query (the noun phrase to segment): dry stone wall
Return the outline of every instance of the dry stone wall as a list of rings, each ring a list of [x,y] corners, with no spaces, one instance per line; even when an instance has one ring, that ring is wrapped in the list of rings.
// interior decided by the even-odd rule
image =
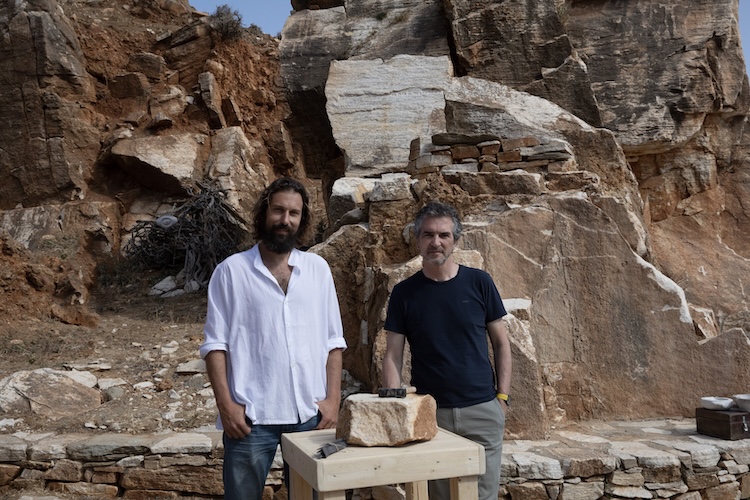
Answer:
[[[562,500],[631,499],[717,500],[750,498],[750,440],[728,441],[696,434],[694,419],[611,423],[558,431],[546,442],[506,439],[504,444],[500,494],[500,500],[539,498]],[[104,498],[221,498],[223,491],[221,476],[223,450],[219,431],[197,430],[193,432],[152,435],[40,435],[24,434],[0,436],[0,485],[19,489]],[[406,498],[400,485],[381,485],[353,491],[353,499]],[[282,478],[282,455],[277,453],[263,499],[287,498]]]
[[[166,214],[195,180],[212,180],[225,189],[234,209],[245,215],[264,185],[277,174],[292,174],[310,183],[317,212],[329,211],[316,251],[330,260],[336,276],[347,338],[346,368],[371,387],[376,385],[384,306],[392,283],[418,268],[409,223],[420,204],[433,198],[455,203],[466,217],[467,230],[462,243],[494,277],[514,315],[514,394],[524,394],[508,429],[518,437],[546,437],[556,422],[592,418],[688,415],[697,395],[747,392],[750,362],[748,348],[749,200],[746,78],[737,33],[737,0],[706,1],[691,10],[672,0],[661,3],[602,1],[594,12],[588,4],[525,0],[477,5],[461,1],[362,2],[296,2],[279,47],[217,46],[204,19],[188,16],[167,30],[139,24],[119,41],[105,19],[135,23],[135,18],[101,3],[15,2],[1,10],[0,114],[7,125],[0,133],[0,225],[19,241],[84,250],[64,270],[71,285],[49,314],[80,325],[95,320],[68,305],[85,306],[97,261],[113,257],[135,222]],[[71,246],[62,231],[71,225],[82,229]],[[45,290],[45,269],[34,269],[31,280]],[[272,64],[280,53],[280,75]]]

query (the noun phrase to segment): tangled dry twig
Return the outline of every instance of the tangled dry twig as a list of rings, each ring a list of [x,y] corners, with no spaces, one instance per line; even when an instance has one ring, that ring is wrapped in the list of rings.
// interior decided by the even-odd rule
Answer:
[[[199,184],[201,192],[176,210],[173,215],[151,221],[139,221],[132,230],[131,237],[125,249],[125,256],[146,267],[154,269],[176,269],[182,266],[186,282],[194,281],[205,287],[216,265],[236,251],[247,236],[244,219],[224,202],[225,194],[223,190],[207,184]]]

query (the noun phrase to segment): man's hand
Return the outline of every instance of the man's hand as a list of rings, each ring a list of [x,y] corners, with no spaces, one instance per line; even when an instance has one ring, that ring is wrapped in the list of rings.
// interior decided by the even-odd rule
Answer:
[[[245,416],[245,406],[237,403],[233,401],[229,401],[219,408],[221,419],[225,434],[230,438],[235,439],[241,439],[251,433],[251,427],[247,424]]]
[[[500,403],[504,414],[507,415],[508,409],[509,411],[509,406],[507,402],[508,401],[506,401],[499,399],[498,400]]]
[[[317,402],[318,407],[322,417],[316,429],[327,429],[336,428],[338,417],[340,401],[329,398]]]
[[[239,439],[243,438],[251,432],[250,426],[246,423],[245,416],[245,407],[235,401],[232,397],[228,386],[226,352],[219,350],[208,352],[205,358],[208,376],[214,393],[225,434],[232,439]]]

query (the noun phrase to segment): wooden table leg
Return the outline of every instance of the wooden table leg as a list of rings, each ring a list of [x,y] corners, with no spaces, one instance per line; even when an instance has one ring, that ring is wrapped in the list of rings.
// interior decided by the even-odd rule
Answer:
[[[312,488],[300,474],[296,470],[289,468],[289,488],[290,486],[289,497],[290,500],[313,500]]]
[[[346,500],[346,492],[342,490],[343,491],[322,492],[318,492],[318,500]]]
[[[428,481],[418,481],[418,482],[405,483],[406,500],[428,500]]]
[[[450,478],[450,496],[451,500],[471,500],[478,498],[478,476],[464,476],[466,477]]]

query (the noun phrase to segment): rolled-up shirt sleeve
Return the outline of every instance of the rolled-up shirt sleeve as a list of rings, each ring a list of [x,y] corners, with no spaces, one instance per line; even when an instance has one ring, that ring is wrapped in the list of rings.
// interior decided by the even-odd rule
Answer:
[[[338,297],[336,292],[335,285],[330,269],[328,269],[328,277],[326,291],[328,294],[328,322],[329,326],[328,333],[328,350],[341,349],[346,349],[347,345],[343,333],[343,328]]]
[[[206,321],[204,327],[204,341],[199,349],[200,355],[203,359],[212,351],[228,351],[228,343],[229,323],[226,316],[231,309],[227,300],[227,291],[231,289],[230,277],[226,271],[224,266],[220,264],[215,270],[210,280],[208,290],[208,300]]]

